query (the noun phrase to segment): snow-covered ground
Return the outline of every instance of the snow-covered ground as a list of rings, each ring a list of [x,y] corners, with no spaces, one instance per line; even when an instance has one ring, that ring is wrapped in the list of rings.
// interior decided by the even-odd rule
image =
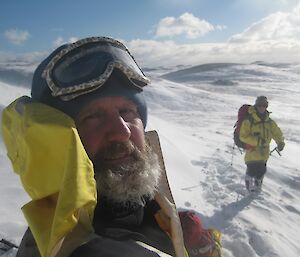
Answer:
[[[156,129],[159,133],[171,188],[178,208],[196,210],[206,227],[214,227],[222,231],[223,257],[298,257],[300,250],[300,179],[299,157],[300,153],[300,64],[271,64],[258,62],[251,64],[206,64],[163,75],[162,70],[149,70],[148,74],[152,79],[152,85],[145,89],[149,110],[148,130]],[[256,197],[243,196],[245,167],[242,155],[237,148],[233,148],[232,134],[238,108],[245,103],[253,104],[257,95],[265,95],[270,99],[269,111],[274,112],[270,115],[282,129],[286,139],[286,147],[280,156],[275,153],[269,158],[268,171],[265,178],[262,193]],[[6,238],[18,244],[26,227],[20,208],[28,199],[6,156],[6,152],[1,139],[0,144],[0,198],[2,206],[0,210],[0,238]],[[2,83],[0,78],[0,110],[17,97],[25,94],[29,96],[29,89]]]

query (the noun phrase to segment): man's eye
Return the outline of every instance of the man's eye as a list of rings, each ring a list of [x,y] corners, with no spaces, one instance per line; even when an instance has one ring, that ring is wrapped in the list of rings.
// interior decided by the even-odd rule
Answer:
[[[120,113],[127,113],[134,112],[134,110],[129,108],[124,108],[120,110]]]
[[[131,113],[138,114],[137,109],[135,108],[124,108],[124,109],[120,111],[123,111],[125,113]]]
[[[120,110],[120,114],[123,118],[127,120],[132,119],[138,117],[138,113],[137,110],[129,108],[125,108]]]
[[[92,114],[88,114],[83,117],[82,117],[81,121],[83,122],[88,121],[95,119],[101,119],[103,118],[103,114],[101,113],[90,113]]]

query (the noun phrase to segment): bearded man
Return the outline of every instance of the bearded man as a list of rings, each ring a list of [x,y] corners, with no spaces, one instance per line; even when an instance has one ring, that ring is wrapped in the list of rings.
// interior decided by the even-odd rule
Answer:
[[[161,170],[157,156],[146,142],[145,129],[147,122],[147,108],[143,93],[143,89],[149,82],[126,47],[115,39],[104,37],[83,38],[75,43],[63,45],[52,52],[35,70],[32,82],[31,97],[20,97],[3,111],[3,135],[15,172],[20,175],[24,188],[33,200],[21,208],[29,225],[17,253],[17,257],[42,256],[69,256],[73,257],[84,256],[125,256],[185,256],[185,252],[179,219],[174,205],[158,192]]]

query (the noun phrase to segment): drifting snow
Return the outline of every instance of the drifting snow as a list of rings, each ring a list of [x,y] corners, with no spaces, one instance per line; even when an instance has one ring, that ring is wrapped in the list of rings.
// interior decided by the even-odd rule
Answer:
[[[162,72],[158,70],[147,70],[148,75],[152,78],[152,85],[145,89],[149,110],[148,130],[156,129],[160,136],[170,183],[178,209],[194,209],[202,219],[206,227],[215,227],[221,231],[224,257],[280,257],[284,256],[297,257],[300,251],[299,227],[300,221],[300,177],[299,173],[300,139],[300,109],[299,98],[300,64],[270,64],[258,62],[247,65],[235,64],[212,64],[199,66],[173,72],[160,76]],[[281,157],[276,154],[272,155],[268,163],[268,171],[265,178],[262,193],[256,197],[243,196],[245,167],[241,153],[233,145],[232,134],[238,108],[245,103],[252,104],[258,95],[267,95],[270,101],[271,116],[283,130],[286,140],[286,146]],[[4,237],[18,244],[26,227],[26,223],[19,208],[28,200],[17,177],[13,172],[4,147],[0,141],[0,194],[2,206],[0,210],[0,238]],[[24,94],[29,95],[29,90],[1,83],[0,110],[15,98]]]

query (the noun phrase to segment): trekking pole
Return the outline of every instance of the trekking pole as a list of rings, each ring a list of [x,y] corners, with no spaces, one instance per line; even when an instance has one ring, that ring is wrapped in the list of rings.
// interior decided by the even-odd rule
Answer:
[[[281,155],[281,154],[277,147],[276,148],[276,152],[277,152],[280,157]]]
[[[10,248],[8,249],[13,248],[17,248],[18,250],[18,246],[11,242],[5,239],[1,239],[0,242],[1,243],[6,246]],[[6,248],[0,248],[2,250],[6,250]]]
[[[233,166],[233,161],[234,153],[235,145],[233,142],[232,150],[231,163],[230,165]]]
[[[238,149],[241,155],[243,154],[243,152],[238,146]]]
[[[281,154],[277,147],[275,147],[271,152],[270,150],[270,154],[271,156],[273,152],[276,151],[280,157],[281,155]]]

